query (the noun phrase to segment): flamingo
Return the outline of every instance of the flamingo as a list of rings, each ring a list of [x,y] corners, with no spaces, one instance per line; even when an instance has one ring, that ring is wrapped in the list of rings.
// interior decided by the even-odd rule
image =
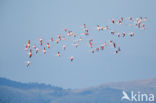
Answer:
[[[36,45],[34,44],[33,43],[33,48],[36,49]]]
[[[46,54],[46,50],[44,46],[43,51],[43,53]]]
[[[91,50],[91,53],[94,53],[94,50]]]
[[[83,28],[86,28],[86,24],[83,24]]]
[[[78,47],[78,43],[74,43],[73,45],[77,48]]]
[[[111,34],[114,35],[116,33],[113,31],[111,31]]]
[[[58,45],[59,41],[58,40],[55,41]]]
[[[57,55],[58,56],[60,56],[60,52],[58,50]]]
[[[113,42],[111,39],[110,42],[111,46]]]
[[[132,37],[134,36],[134,33],[132,32],[131,31],[129,35]]]
[[[88,29],[86,27],[85,32],[88,32]]]
[[[105,26],[104,29],[107,30],[109,29],[108,26]]]
[[[61,36],[62,35],[58,34],[58,39],[61,40]]]
[[[117,36],[120,37],[120,33],[118,33]]]
[[[78,42],[82,41],[82,38],[78,39],[77,43]]]
[[[115,20],[113,18],[112,21],[113,25],[115,22]]]
[[[97,46],[96,51],[99,51],[99,48]]]
[[[62,36],[62,40],[66,40],[65,36]]]
[[[131,17],[129,17],[129,20],[132,21],[134,19]]]
[[[27,61],[27,65],[26,65],[28,68],[31,62],[29,61]]]
[[[117,23],[122,24],[122,21],[120,20],[117,21],[119,22]]]
[[[28,50],[28,46],[26,44],[25,49],[26,52]]]
[[[145,24],[142,24],[142,29],[145,29]]]
[[[104,45],[101,45],[100,48],[102,51],[104,49]]]
[[[93,42],[89,41],[89,47],[93,48],[92,47],[92,43]]]
[[[107,45],[105,41],[104,44],[105,47]]]
[[[28,46],[30,49],[30,39],[28,42]]]
[[[51,37],[50,41],[53,42],[53,38]]]
[[[101,25],[100,30],[104,31],[103,30],[103,27]]]
[[[64,31],[67,32],[67,28],[64,28]]]
[[[66,45],[63,45],[63,49],[65,50],[66,49]]]
[[[76,34],[74,33],[71,35],[74,37],[76,37]]]
[[[120,47],[118,47],[118,51],[121,51]]]
[[[48,42],[47,44],[47,48],[50,48],[50,44]]]
[[[123,31],[122,36],[125,37],[126,33],[124,32]]]
[[[83,34],[87,36],[87,35],[90,33],[86,32]]]
[[[100,27],[101,26],[97,25],[97,30],[100,31]]]
[[[39,49],[38,48],[34,49],[36,50],[36,55],[38,53]]]
[[[32,56],[32,50],[30,48],[29,53],[29,58],[33,57]]]
[[[119,52],[116,50],[115,53],[116,54]]]
[[[43,43],[43,40],[44,39],[40,38],[40,43],[41,47]]]
[[[113,41],[113,47],[116,48],[116,45]]]
[[[123,21],[123,17],[121,17],[120,20]]]
[[[70,58],[71,63],[74,59],[74,57],[72,55]]]

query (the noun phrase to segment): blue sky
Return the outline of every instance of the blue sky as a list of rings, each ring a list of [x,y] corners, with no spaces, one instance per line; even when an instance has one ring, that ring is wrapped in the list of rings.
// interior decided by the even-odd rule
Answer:
[[[1,46],[0,55],[0,76],[8,78],[14,80],[24,82],[38,82],[43,83],[50,84],[67,88],[82,88],[99,85],[103,83],[112,82],[142,79],[156,77],[156,35],[155,28],[156,20],[155,22],[156,14],[154,13],[156,1],[154,0],[123,0],[0,0],[0,48]],[[63,33],[63,30],[65,27],[79,33],[81,30],[81,25],[86,23],[90,32],[94,35],[90,37],[98,41],[98,43],[110,39],[115,39],[120,46],[122,50],[118,55],[114,55],[111,50],[107,50],[103,52],[96,53],[95,55],[90,54],[85,41],[81,43],[79,48],[76,49],[71,46],[69,48],[63,55],[65,55],[60,58],[54,56],[58,49],[61,44],[55,46],[50,50],[49,50],[45,56],[41,53],[31,59],[32,64],[31,64],[30,68],[26,68],[25,64],[28,59],[25,51],[24,50],[24,46],[29,39],[31,42],[35,43],[39,42],[39,38],[41,37],[45,40],[49,40],[50,37],[56,37],[58,33]],[[111,36],[107,36],[102,33],[96,32],[96,24],[105,25],[111,25],[110,21],[112,18],[125,17],[129,17],[127,16],[138,17],[143,16],[149,19],[147,23],[148,28],[146,31],[138,30],[135,28],[130,28],[122,26],[113,26],[113,28],[119,31],[127,30],[131,30],[137,34],[132,38],[118,39]],[[67,60],[71,55],[75,55],[75,59],[72,63]],[[70,42],[65,42],[70,45]],[[105,32],[105,34],[109,34]]]

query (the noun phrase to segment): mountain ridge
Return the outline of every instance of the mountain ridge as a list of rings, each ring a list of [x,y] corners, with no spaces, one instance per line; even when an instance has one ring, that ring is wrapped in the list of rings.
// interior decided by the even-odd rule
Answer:
[[[0,103],[26,103],[30,102],[33,103],[117,103],[115,102],[122,103],[128,103],[127,101],[121,102],[122,92],[123,90],[127,92],[129,94],[131,90],[136,91],[141,91],[145,93],[152,93],[156,95],[156,78],[150,79],[141,80],[131,81],[121,82],[111,83],[107,83],[99,85],[100,86],[86,88],[78,89],[64,89],[60,87],[49,85],[47,85],[43,83],[24,83],[18,82],[8,79],[0,77]],[[144,102],[139,102],[142,103]],[[148,102],[151,103],[153,102]]]

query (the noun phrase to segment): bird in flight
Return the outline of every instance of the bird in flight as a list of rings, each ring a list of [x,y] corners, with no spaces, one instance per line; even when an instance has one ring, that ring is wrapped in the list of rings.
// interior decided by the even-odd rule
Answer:
[[[49,39],[48,43],[47,40],[40,37],[39,41],[40,42],[32,45],[32,41],[28,40],[26,44],[25,45],[25,51],[28,52],[28,59],[26,66],[29,67],[30,63],[30,59],[41,51],[44,54],[48,55],[48,51],[51,49],[55,49],[52,47],[57,47],[57,58],[58,57],[67,56],[63,54],[66,50],[67,49],[73,49],[69,46],[73,45],[77,50],[81,45],[86,45],[81,43],[83,43],[86,41],[88,46],[85,47],[88,48],[91,54],[97,55],[95,54],[99,52],[104,52],[106,48],[111,48],[115,55],[122,51],[121,50],[120,47],[113,37],[112,40],[107,40],[103,38],[98,38],[104,41],[102,42],[104,43],[98,44],[99,40],[95,40],[97,39],[91,37],[93,34],[90,30],[86,24],[82,24],[81,27],[82,30],[78,33],[72,31],[67,28],[64,28],[63,33],[57,33],[56,38],[54,36],[50,36]],[[92,30],[96,30],[95,33],[101,33],[108,32],[109,36],[114,36],[115,39],[116,37],[120,40],[122,39],[120,38],[130,37],[134,37],[136,34],[134,32],[130,31],[124,31],[120,32],[117,30],[113,29],[113,28],[111,25],[118,25],[116,26],[123,25],[131,28],[135,28],[138,30],[146,30],[147,27],[146,26],[147,17],[139,17],[135,18],[130,16],[131,17],[125,17],[115,18],[111,19],[110,23],[110,26],[106,25],[105,26],[97,24],[95,27],[90,27],[92,28],[96,28]],[[73,62],[75,58],[73,57],[75,56],[70,56],[67,58],[70,58],[70,62]],[[66,43],[70,41],[72,43],[69,45]],[[64,48],[62,49],[58,49],[59,48]],[[61,47],[60,45],[61,43]]]

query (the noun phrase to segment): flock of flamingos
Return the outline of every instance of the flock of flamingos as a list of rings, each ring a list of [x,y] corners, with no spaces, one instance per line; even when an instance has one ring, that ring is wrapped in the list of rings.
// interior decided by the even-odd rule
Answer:
[[[38,44],[32,44],[30,40],[26,43],[25,48],[26,53],[28,53],[28,61],[26,62],[26,66],[29,67],[31,63],[30,61],[33,56],[38,54],[38,52],[43,52],[43,54],[47,54],[47,52],[49,49],[53,49],[52,46],[52,45],[56,45],[60,43],[61,42],[66,41],[73,40],[72,42],[72,46],[75,46],[73,47],[77,48],[79,47],[79,43],[84,40],[87,40],[89,48],[90,48],[90,53],[94,53],[99,51],[103,51],[106,46],[113,48],[115,54],[119,53],[121,50],[119,46],[117,46],[116,42],[113,40],[104,41],[101,45],[96,46],[94,45],[95,41],[92,37],[90,40],[89,35],[91,35],[86,24],[82,24],[82,29],[81,33],[74,33],[73,31],[69,30],[66,28],[64,28],[64,33],[62,34],[58,33],[56,37],[57,38],[51,37],[50,36],[48,43],[47,40],[43,40],[43,38],[41,38],[38,40]],[[129,27],[134,27],[138,29],[144,30],[146,29],[145,22],[147,21],[147,17],[136,17],[138,18],[132,17],[122,17],[118,18],[110,20],[112,26],[113,25],[122,25],[126,24]],[[129,36],[132,37],[136,34],[133,32],[115,32],[113,29],[106,25],[106,26],[97,25],[95,28],[96,28],[97,32],[108,31],[110,35],[113,35],[119,38],[124,38],[125,36]],[[54,54],[59,57],[63,56],[63,51],[64,51],[71,45],[67,45],[63,44],[61,48],[62,48],[60,52],[59,50]],[[74,60],[74,55],[73,57],[72,55],[68,57],[69,61],[73,62]]]

